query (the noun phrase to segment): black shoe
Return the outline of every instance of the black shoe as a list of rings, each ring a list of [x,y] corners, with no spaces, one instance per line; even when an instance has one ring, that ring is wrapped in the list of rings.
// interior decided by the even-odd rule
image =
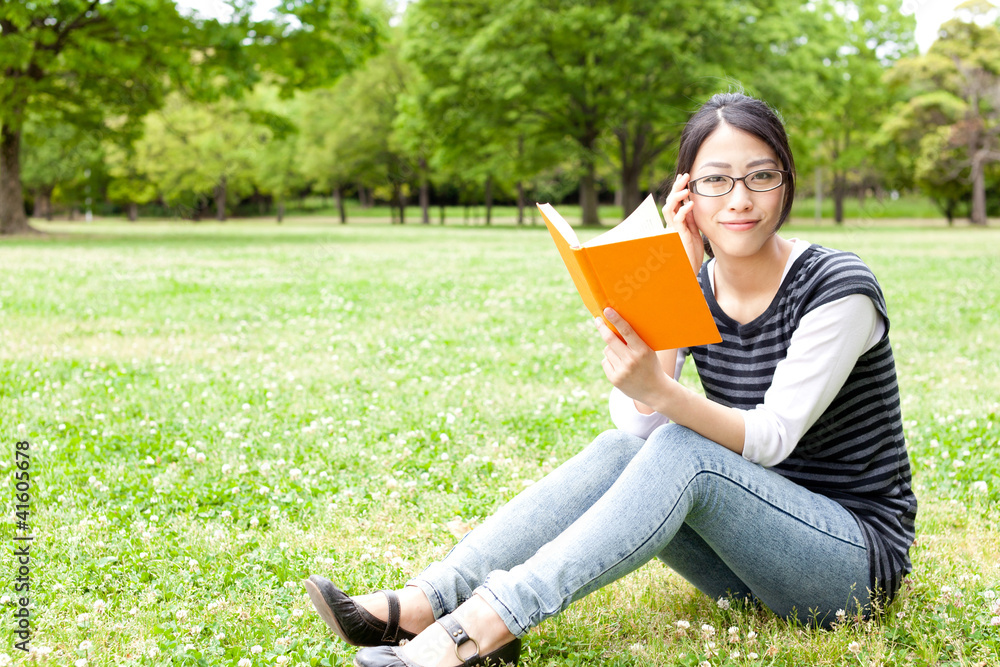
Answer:
[[[478,642],[470,637],[461,625],[452,616],[447,615],[437,621],[445,628],[455,645],[455,655],[464,667],[486,666],[491,667],[518,666],[522,640],[517,638],[485,656],[480,656]],[[380,646],[381,647],[364,648],[357,652],[354,661],[355,667],[422,667],[402,657],[394,647]],[[468,642],[473,642],[475,652],[470,657],[463,659],[459,652],[459,647]]]
[[[397,594],[392,590],[381,591],[388,599],[388,621],[383,621],[370,613],[326,579],[317,575],[312,575],[303,582],[314,606],[325,623],[342,639],[351,645],[367,647],[386,646],[396,646],[402,641],[412,640],[415,635],[402,629],[399,625],[400,615],[400,604]]]

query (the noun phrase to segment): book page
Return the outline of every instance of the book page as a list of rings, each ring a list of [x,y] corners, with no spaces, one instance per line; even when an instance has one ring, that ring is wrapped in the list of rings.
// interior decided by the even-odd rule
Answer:
[[[545,216],[569,244],[572,248],[579,248],[581,245],[575,232],[568,222],[549,204],[536,204]]]
[[[669,232],[664,226],[655,202],[651,194],[622,222],[610,230],[588,241],[584,246],[591,247],[607,244]]]

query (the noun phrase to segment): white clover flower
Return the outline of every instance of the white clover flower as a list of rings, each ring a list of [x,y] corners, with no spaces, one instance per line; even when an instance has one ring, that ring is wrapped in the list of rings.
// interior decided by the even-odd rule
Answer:
[[[0,604],[5,605],[9,604],[11,602],[11,598],[10,596],[5,594],[1,597],[0,598]]]
[[[6,667],[12,663],[11,657],[6,653],[0,653],[0,667]]]
[[[995,616],[991,618],[990,622],[991,626],[1000,626],[1000,616]]]
[[[188,611],[185,609],[178,609],[175,613],[176,620],[181,621],[185,620],[188,616]]]
[[[686,630],[690,628],[690,623],[685,620],[678,620],[675,624],[678,629],[682,630]]]
[[[252,662],[249,658],[245,658],[245,657],[240,659],[238,663],[238,667],[251,667],[252,663]]]
[[[288,475],[290,479],[295,480],[299,479],[302,475],[302,471],[298,468],[293,468],[289,470]]]
[[[195,457],[195,461],[198,463],[204,463],[206,460],[206,456],[204,453],[200,452],[198,453],[197,453]]]
[[[155,647],[151,647],[148,651],[147,654],[149,658],[154,659],[158,656],[160,652],[158,647],[154,646]]]
[[[85,623],[89,620],[90,616],[88,613],[82,613],[77,616],[76,621],[79,624]]]
[[[225,510],[220,513],[220,518],[226,519],[231,517],[231,513],[229,510]]]
[[[74,662],[75,667],[86,667],[88,663],[86,658],[80,658]]]
[[[276,657],[276,665],[284,665],[291,661],[290,657],[286,655],[280,655]]]
[[[835,614],[836,618],[838,622],[843,622],[846,617],[846,613],[844,609],[838,609]]]
[[[197,451],[194,447],[189,447],[186,449],[186,453],[189,458],[195,458]]]
[[[292,616],[295,618],[300,618],[303,614],[303,610],[299,609],[295,609],[294,611],[293,609]]]
[[[721,597],[716,602],[718,608],[724,610],[730,610],[730,603],[728,599]]]
[[[249,522],[250,527],[254,527],[258,526],[259,522],[259,521],[256,517],[252,517]]]
[[[89,640],[85,640],[78,646],[78,650],[89,651],[93,649],[93,642]]]
[[[982,480],[978,480],[973,483],[972,487],[975,491],[981,493],[988,493],[989,488],[987,482]]]
[[[702,634],[706,637],[714,636],[715,632],[715,628],[711,625],[707,624],[703,624],[701,627]]]
[[[262,646],[258,645],[253,645],[250,650],[251,654],[255,654],[254,655],[262,653],[263,649]]]
[[[197,560],[193,558],[190,558],[188,562],[189,569],[193,570],[198,568],[199,564]]]
[[[854,641],[849,644],[847,648],[849,652],[856,655],[860,653],[861,649],[861,645],[856,641]]]
[[[751,630],[747,633],[746,637],[748,641],[752,641],[757,637],[757,633]]]

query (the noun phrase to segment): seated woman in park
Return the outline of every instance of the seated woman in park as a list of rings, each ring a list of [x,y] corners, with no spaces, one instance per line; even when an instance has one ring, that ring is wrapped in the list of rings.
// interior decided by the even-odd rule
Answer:
[[[765,103],[735,92],[713,96],[689,121],[681,137],[677,172],[663,212],[682,240],[724,341],[690,349],[707,397],[700,396],[676,382],[683,357],[675,351],[655,353],[610,309],[604,313],[624,337],[623,342],[599,319],[596,326],[607,345],[601,363],[612,385],[611,414],[618,429],[602,433],[583,451],[522,492],[464,538],[442,561],[432,564],[402,589],[351,598],[316,574],[304,583],[323,620],[345,641],[360,646],[355,665],[413,667],[517,663],[522,635],[575,601],[657,558],[709,596],[745,599],[802,622],[829,627],[839,609],[864,616],[889,604],[909,570],[916,507],[905,446],[886,306],[874,274],[856,256],[776,234],[790,212],[794,189],[794,163],[782,122]],[[706,245],[714,258],[703,263]]]

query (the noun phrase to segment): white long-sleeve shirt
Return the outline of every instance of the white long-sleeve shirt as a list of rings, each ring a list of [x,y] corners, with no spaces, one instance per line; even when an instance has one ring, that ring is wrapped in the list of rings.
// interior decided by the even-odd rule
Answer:
[[[765,394],[763,403],[750,410],[742,410],[745,426],[743,458],[766,467],[775,465],[787,457],[801,438],[830,405],[849,375],[859,357],[873,347],[885,334],[885,322],[868,296],[854,294],[820,306],[803,316],[791,339],[785,358],[777,364],[771,385]],[[642,414],[636,408],[633,400],[614,387],[608,400],[611,417],[617,428],[646,439],[658,426],[669,423],[669,419],[660,413]],[[796,260],[810,245],[807,241],[795,240],[781,280]],[[687,350],[679,350],[674,377],[679,378]],[[714,267],[710,265],[707,272],[714,292]]]

